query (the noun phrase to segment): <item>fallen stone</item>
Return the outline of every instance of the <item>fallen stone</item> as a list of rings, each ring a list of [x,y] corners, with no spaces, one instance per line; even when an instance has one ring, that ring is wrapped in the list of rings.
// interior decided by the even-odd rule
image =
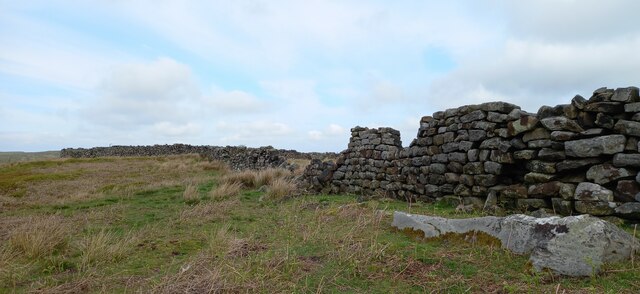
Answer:
[[[609,135],[607,136],[602,136],[593,138],[570,141],[565,142],[565,152],[567,156],[578,157],[595,157],[604,154],[613,154],[623,152],[626,141],[625,135]]]
[[[550,268],[554,273],[570,276],[591,276],[597,274],[605,263],[621,262],[630,258],[638,244],[634,237],[612,224],[589,215],[571,216],[562,218],[558,217],[539,218],[523,215],[513,215],[506,217],[496,217],[492,216],[464,219],[449,219],[431,216],[417,215],[395,211],[392,226],[398,229],[420,234],[426,239],[445,237],[450,234],[460,234],[465,236],[465,240],[473,242],[484,242],[500,246],[517,254],[531,254],[529,259],[535,270],[540,271]]]

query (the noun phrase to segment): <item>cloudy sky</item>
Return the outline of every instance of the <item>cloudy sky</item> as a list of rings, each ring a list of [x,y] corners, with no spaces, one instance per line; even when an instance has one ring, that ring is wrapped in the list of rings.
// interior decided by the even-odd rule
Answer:
[[[640,86],[640,0],[436,1],[277,1],[246,0],[228,1],[24,1],[0,0],[0,151],[40,151],[70,147],[186,143],[191,144],[265,146],[306,151],[339,151],[346,148],[350,128],[357,125],[370,127],[389,126],[400,130],[405,146],[415,136],[420,116],[460,105],[500,100],[517,104],[527,111],[536,111],[541,105],[567,104],[576,93],[588,97],[596,87]]]

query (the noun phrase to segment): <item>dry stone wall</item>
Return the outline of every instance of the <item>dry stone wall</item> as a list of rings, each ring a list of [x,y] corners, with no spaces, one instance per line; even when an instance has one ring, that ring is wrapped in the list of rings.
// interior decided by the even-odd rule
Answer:
[[[525,112],[515,105],[503,102],[494,102],[477,105],[469,105],[437,112],[421,119],[417,136],[408,147],[402,148],[399,132],[390,128],[373,129],[358,127],[353,128],[347,151],[343,151],[334,163],[313,162],[305,171],[305,181],[312,190],[326,192],[383,195],[410,200],[416,199],[433,200],[446,195],[457,195],[465,204],[487,209],[535,210],[546,207],[564,215],[587,213],[600,216],[613,215],[628,219],[640,220],[640,155],[639,151],[640,127],[640,100],[637,87],[615,89],[599,88],[588,100],[577,94],[570,103],[553,107],[543,106],[535,113]]]
[[[296,158],[307,159],[331,157],[336,155],[329,153],[303,153],[292,150],[286,150],[276,149],[270,146],[257,148],[251,148],[240,146],[228,146],[224,147],[214,146],[195,146],[183,144],[174,144],[172,145],[134,146],[119,146],[86,148],[66,148],[61,150],[61,157],[76,158],[85,158],[115,156],[160,156],[186,154],[198,154],[211,160],[219,160],[225,162],[233,169],[239,170],[244,169],[260,169],[272,167],[295,168],[287,162],[287,158]]]

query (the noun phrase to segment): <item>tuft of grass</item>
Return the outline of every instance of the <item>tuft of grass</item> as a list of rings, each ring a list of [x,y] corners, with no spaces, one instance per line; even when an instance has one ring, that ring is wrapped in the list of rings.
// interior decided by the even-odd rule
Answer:
[[[287,179],[282,178],[278,178],[271,182],[267,189],[265,194],[265,198],[269,200],[281,200],[288,196],[292,196],[295,192],[297,188],[296,184],[292,181]]]
[[[19,252],[30,258],[37,258],[50,255],[55,251],[61,249],[67,245],[67,240],[68,236],[71,231],[71,224],[67,222],[64,218],[58,215],[54,215],[43,217],[31,217],[24,223],[12,231],[9,237],[9,247]]]
[[[255,175],[253,187],[258,188],[266,185],[270,185],[276,180],[284,178],[291,174],[288,170],[280,168],[268,168],[266,169],[260,170],[255,173]]]
[[[131,234],[126,234],[123,238],[119,238],[112,232],[102,230],[97,233],[87,236],[79,241],[78,246],[81,253],[80,258],[80,268],[84,270],[91,266],[99,265],[105,263],[121,260],[130,249],[134,239]]]
[[[183,193],[183,200],[188,204],[195,204],[199,202],[200,200],[200,196],[197,185],[192,183],[188,183],[190,184],[187,184]]]
[[[229,214],[229,210],[241,203],[236,199],[231,199],[222,201],[201,203],[196,205],[187,207],[180,212],[179,219],[180,223],[201,224],[213,220],[223,220],[227,218]]]
[[[234,182],[225,182],[220,185],[211,191],[209,194],[212,200],[222,200],[236,195],[240,193],[243,187],[242,183]]]

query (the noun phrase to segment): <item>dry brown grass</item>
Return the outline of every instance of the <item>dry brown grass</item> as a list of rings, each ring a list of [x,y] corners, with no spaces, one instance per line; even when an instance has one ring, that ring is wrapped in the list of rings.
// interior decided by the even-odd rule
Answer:
[[[283,178],[277,178],[269,184],[266,191],[265,196],[264,194],[265,199],[272,200],[280,200],[292,196],[296,192],[297,188],[296,184],[291,180]]]
[[[133,234],[129,233],[122,237],[118,237],[112,232],[102,230],[97,233],[89,235],[85,237],[78,242],[78,248],[81,253],[80,258],[80,269],[85,270],[89,267],[99,265],[105,263],[117,261],[122,259],[128,251],[132,249],[136,239]]]
[[[222,200],[239,194],[244,186],[240,183],[236,182],[224,182],[217,187],[211,190],[209,196],[214,200]]]
[[[32,167],[23,170],[34,175],[56,175],[73,174],[74,177],[63,180],[51,180],[28,182],[24,185],[25,194],[19,198],[14,197],[0,190],[0,206],[2,210],[7,211],[28,207],[32,205],[55,204],[61,205],[113,195],[127,197],[131,196],[139,191],[182,185],[187,181],[196,182],[203,182],[210,179],[210,175],[201,172],[205,169],[214,169],[221,168],[221,173],[225,170],[216,162],[209,162],[196,155],[181,155],[175,156],[138,158],[134,157],[126,158],[66,159],[50,160],[41,165],[31,163]]]
[[[227,164],[221,161],[213,160],[215,161],[201,161],[197,162],[195,166],[203,170],[208,171],[215,171],[223,173],[229,172],[229,168]]]
[[[182,223],[200,224],[215,220],[227,220],[229,213],[229,211],[241,203],[236,199],[230,199],[221,201],[213,202],[200,203],[196,205],[184,208],[180,213],[178,221]]]
[[[221,184],[226,183],[232,184],[233,183],[238,183],[246,187],[253,188],[257,172],[250,170],[244,170],[242,171],[237,171],[223,176],[221,180]]]
[[[47,256],[51,254],[56,250],[61,249],[67,245],[68,236],[72,231],[72,224],[65,220],[62,216],[55,215],[49,216],[37,216],[31,217],[25,222],[13,230],[10,234],[8,243],[11,249],[15,250],[31,258],[35,258]]]
[[[186,203],[191,204],[197,203],[200,201],[200,197],[197,184],[192,183],[188,183],[190,184],[187,184],[183,193],[183,198]]]

